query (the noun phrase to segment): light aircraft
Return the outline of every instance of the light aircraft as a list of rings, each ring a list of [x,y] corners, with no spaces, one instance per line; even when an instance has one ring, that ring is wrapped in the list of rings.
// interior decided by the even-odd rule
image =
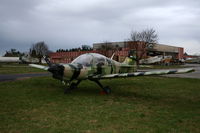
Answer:
[[[67,93],[76,88],[81,81],[86,80],[94,81],[96,83],[102,88],[104,93],[108,94],[111,93],[111,89],[107,86],[103,86],[100,82],[101,79],[106,79],[131,77],[140,76],[155,75],[170,74],[185,73],[194,71],[194,69],[190,68],[179,69],[175,70],[162,70],[158,71],[140,72],[136,72],[136,68],[137,68],[135,64],[134,57],[133,56],[127,57],[123,63],[120,63],[116,61],[111,58],[106,57],[100,54],[94,53],[87,53],[81,55],[71,62],[72,63],[66,64],[55,64],[51,63],[46,57],[45,59],[48,65],[49,66],[45,66],[34,64],[29,64],[30,66],[46,70],[52,73],[53,78],[57,79],[61,81],[68,86],[65,89],[64,93]]]

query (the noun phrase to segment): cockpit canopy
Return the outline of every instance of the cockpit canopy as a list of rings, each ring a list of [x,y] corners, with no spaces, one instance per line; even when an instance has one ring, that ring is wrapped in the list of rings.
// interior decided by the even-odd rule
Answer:
[[[95,65],[100,63],[104,65],[104,64],[108,64],[107,63],[108,58],[102,55],[95,53],[89,53],[81,55],[74,60],[73,59],[72,64],[80,64],[84,66],[88,66],[86,67],[90,66]]]

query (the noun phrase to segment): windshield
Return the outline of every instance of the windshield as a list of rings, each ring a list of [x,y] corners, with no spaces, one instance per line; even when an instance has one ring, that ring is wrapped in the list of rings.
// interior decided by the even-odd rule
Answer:
[[[72,63],[77,64],[82,64],[84,66],[91,66],[92,64],[93,59],[92,55],[88,54],[84,54],[78,57],[74,60],[73,59]]]
[[[94,59],[94,63],[95,65],[100,64],[105,65],[106,61],[105,63],[106,57],[105,56],[98,54],[93,54]]]
[[[82,64],[84,66],[90,66],[94,64],[95,65],[100,64],[98,63],[105,64],[106,64],[106,57],[102,55],[94,53],[86,53],[88,54],[84,54],[78,57],[73,61],[72,62],[72,63],[77,64]]]

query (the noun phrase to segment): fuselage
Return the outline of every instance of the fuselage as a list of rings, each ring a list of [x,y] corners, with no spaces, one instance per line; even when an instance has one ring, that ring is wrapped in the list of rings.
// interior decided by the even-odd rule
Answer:
[[[64,67],[64,76],[63,76],[65,81],[80,80],[88,79],[90,76],[99,75],[104,75],[122,73],[127,73],[134,72],[136,69],[135,65],[129,65],[124,63],[120,63],[116,61],[99,54],[93,53],[87,53],[89,54],[84,54],[76,58],[72,63],[68,64],[62,64]]]

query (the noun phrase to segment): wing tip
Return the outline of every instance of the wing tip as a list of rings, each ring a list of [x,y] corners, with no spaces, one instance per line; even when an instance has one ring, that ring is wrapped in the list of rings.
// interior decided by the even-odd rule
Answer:
[[[40,69],[47,70],[48,70],[49,67],[41,65],[35,64],[29,64],[29,66]]]

